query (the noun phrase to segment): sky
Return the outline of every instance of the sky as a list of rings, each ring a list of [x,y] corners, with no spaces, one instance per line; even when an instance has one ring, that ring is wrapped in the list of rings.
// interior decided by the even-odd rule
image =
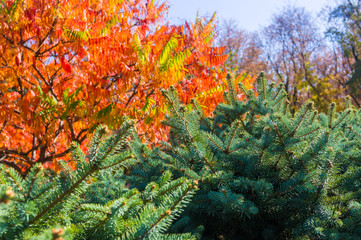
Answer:
[[[168,0],[169,7],[168,19],[173,24],[179,24],[184,23],[184,20],[190,21],[194,21],[197,15],[197,11],[199,11],[200,16],[211,15],[216,11],[219,18],[224,19],[232,19],[236,20],[240,28],[250,32],[259,30],[269,24],[272,15],[289,4],[292,5],[304,7],[308,11],[312,12],[315,16],[320,13],[327,4],[334,2],[334,0]]]

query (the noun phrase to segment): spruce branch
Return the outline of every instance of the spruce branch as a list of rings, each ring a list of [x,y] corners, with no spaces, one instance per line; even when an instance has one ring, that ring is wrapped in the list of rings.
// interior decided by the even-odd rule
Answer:
[[[231,137],[227,146],[227,147],[224,152],[227,154],[228,153],[229,153],[231,145],[234,139],[236,132],[237,132],[240,125],[241,124],[240,121],[236,121],[234,124],[234,128],[231,134]]]
[[[300,135],[297,135],[293,137],[300,138],[301,138],[309,135],[315,132],[320,129],[319,125],[318,127],[304,134]]]
[[[331,128],[333,121],[335,117],[335,110],[336,104],[333,102],[332,102],[329,107],[328,113],[329,117],[329,127]]]
[[[196,144],[194,144],[194,147],[197,152],[197,153],[200,158],[204,160],[208,167],[210,167],[211,171],[214,173],[216,172],[214,168],[207,158],[201,154]],[[187,135],[192,143],[194,143],[194,138],[191,134],[188,126],[188,122],[184,117],[184,112],[182,118],[184,124]]]
[[[173,203],[171,207],[167,210],[165,214],[161,214],[159,218],[147,229],[143,235],[138,238],[139,240],[144,239],[148,236],[150,232],[164,220],[167,216],[171,215],[178,205],[188,197],[194,190],[194,186],[191,184],[190,184],[181,196],[174,202]]]
[[[216,142],[211,138],[209,134],[207,134],[207,136],[208,140],[209,140],[222,151],[224,152],[227,150],[223,149],[223,147],[222,147]]]
[[[294,129],[291,133],[290,135],[293,136],[294,136],[294,135],[299,127],[301,123],[304,119],[310,109],[312,109],[313,105],[313,102],[309,102],[306,107],[306,109],[297,123]]]
[[[289,129],[287,123],[286,125],[284,121],[283,121],[281,116],[278,116],[278,118],[280,121],[282,123],[289,133],[291,133],[291,130]]]
[[[64,192],[59,196],[39,213],[24,226],[28,226],[27,227],[35,223],[39,220],[53,208],[54,206],[62,201],[68,196],[72,193],[73,193],[76,188],[85,180],[98,169],[94,168],[96,167],[93,167],[87,172],[78,180],[66,191]]]
[[[344,119],[345,121],[345,119],[352,111],[353,110],[349,109],[343,114],[343,116],[339,118],[338,122],[331,127],[331,130],[335,129]]]

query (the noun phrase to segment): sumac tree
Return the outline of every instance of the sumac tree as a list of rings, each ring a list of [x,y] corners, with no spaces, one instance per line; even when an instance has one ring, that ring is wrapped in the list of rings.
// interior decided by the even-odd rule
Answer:
[[[163,2],[139,0],[123,1],[109,0],[101,1],[49,0],[16,0],[0,2],[0,161],[24,174],[37,162],[46,163],[55,167],[59,158],[67,158],[70,143],[74,141],[84,146],[89,136],[100,123],[116,128],[122,123],[121,117],[126,115],[136,120],[138,129],[141,134],[149,133],[145,138],[154,142],[165,137],[164,130],[159,127],[164,111],[159,89],[175,85],[185,102],[192,97],[197,98],[207,106],[214,104],[221,99],[221,94],[198,95],[202,91],[210,91],[220,84],[224,73],[219,67],[226,59],[223,48],[212,48],[214,32],[214,16],[209,22],[199,19],[192,23],[181,26],[171,26],[165,20],[167,5]]]

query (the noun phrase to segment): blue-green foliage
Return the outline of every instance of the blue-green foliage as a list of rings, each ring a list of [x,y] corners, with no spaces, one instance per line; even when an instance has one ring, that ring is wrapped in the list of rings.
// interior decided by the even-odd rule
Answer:
[[[203,239],[334,239],[361,239],[360,216],[361,180],[361,110],[355,110],[348,99],[346,110],[339,112],[335,112],[335,105],[331,104],[328,114],[318,113],[311,102],[305,103],[301,109],[294,113],[289,110],[287,96],[283,85],[268,84],[262,73],[258,79],[256,93],[240,84],[247,101],[237,101],[237,93],[232,86],[225,94],[223,103],[218,105],[212,118],[205,117],[198,103],[193,101],[192,110],[180,103],[175,88],[162,92],[168,103],[170,113],[164,122],[170,129],[169,142],[164,142],[162,146],[151,150],[137,140],[130,144],[139,162],[129,177],[134,187],[145,188],[145,179],[156,179],[158,175],[165,171],[170,171],[177,177],[186,177],[198,183],[200,188],[181,218],[170,227],[173,232],[190,231],[200,225],[205,227]]]
[[[289,110],[287,96],[283,85],[268,84],[262,73],[258,79],[256,92],[239,85],[247,101],[239,101],[231,78],[227,79],[231,88],[224,95],[224,102],[218,105],[212,117],[205,117],[199,104],[194,100],[191,107],[182,105],[174,88],[162,92],[167,101],[170,112],[163,124],[170,126],[169,140],[159,147],[151,148],[141,142],[130,122],[126,120],[116,133],[108,135],[105,127],[99,127],[95,132],[87,154],[75,143],[71,156],[77,165],[74,171],[64,162],[58,175],[36,164],[24,178],[14,170],[0,166],[0,239],[198,239],[327,239],[361,239],[361,111],[352,106],[350,98],[346,98],[346,110],[337,113],[335,104],[331,104],[327,114],[319,113],[309,101],[294,114]]]
[[[128,239],[194,239],[195,237],[189,234],[168,234],[167,230],[170,225],[180,214],[184,206],[188,203],[196,188],[196,184],[189,182],[184,176],[173,181],[171,172],[166,171],[153,182],[147,181],[144,192],[128,188],[124,176],[124,170],[135,164],[135,157],[127,144],[131,135],[132,127],[130,121],[125,121],[121,128],[114,134],[107,135],[105,127],[100,127],[96,130],[87,154],[82,151],[78,145],[74,143],[74,149],[72,153],[73,160],[77,163],[75,170],[70,169],[66,163],[62,163],[62,169],[58,175],[49,170],[42,169],[40,165],[34,166],[24,179],[14,169],[2,167],[0,171],[0,239]]]

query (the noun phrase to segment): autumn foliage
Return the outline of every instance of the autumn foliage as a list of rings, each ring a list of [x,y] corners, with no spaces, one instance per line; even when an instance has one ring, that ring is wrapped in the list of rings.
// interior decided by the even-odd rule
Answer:
[[[134,119],[141,135],[145,140],[155,143],[166,136],[164,128],[159,125],[166,111],[160,92],[160,88],[168,88],[173,84],[180,93],[180,98],[187,103],[194,97],[209,111],[221,100],[226,72],[221,66],[226,60],[225,48],[213,46],[215,31],[215,16],[207,22],[199,18],[193,23],[186,23],[181,26],[173,26],[165,21],[168,6],[164,2],[133,0],[129,1],[115,0],[46,0],[6,0],[0,7],[0,161],[25,173],[36,162],[47,163],[48,166],[55,166],[59,158],[67,159],[70,144],[73,140],[83,146],[98,124],[105,124],[115,129],[122,121],[123,115]]]

